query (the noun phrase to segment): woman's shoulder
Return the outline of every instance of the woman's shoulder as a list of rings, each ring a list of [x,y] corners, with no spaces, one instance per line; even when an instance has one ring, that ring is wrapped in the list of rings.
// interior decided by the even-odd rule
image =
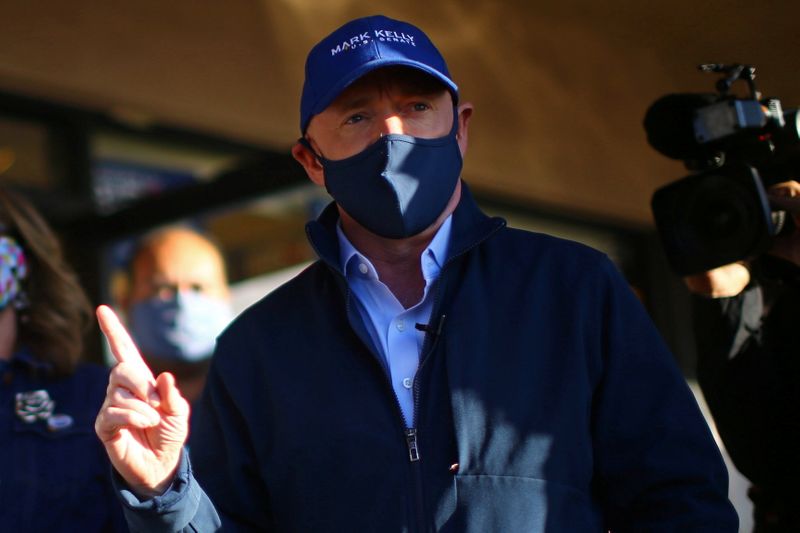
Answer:
[[[74,379],[89,383],[100,382],[107,384],[110,368],[101,364],[90,362],[82,362],[77,365],[73,374]]]
[[[108,383],[110,369],[102,364],[83,362],[78,364],[70,375],[57,378],[50,386],[59,391],[64,399],[69,398],[70,403],[85,404],[98,407],[104,398]]]

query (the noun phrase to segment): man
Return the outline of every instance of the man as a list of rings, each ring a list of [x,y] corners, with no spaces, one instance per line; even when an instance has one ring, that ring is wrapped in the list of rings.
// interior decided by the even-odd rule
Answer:
[[[754,505],[754,531],[760,533],[800,531],[800,493],[797,489],[797,481],[800,476],[800,458],[796,452],[800,441],[800,350],[796,341],[797,320],[800,310],[800,202],[800,182],[790,181],[774,185],[770,191],[773,205],[794,214],[794,225],[787,234],[777,237],[769,253],[750,261],[731,264],[684,279],[694,295],[694,318],[698,351],[698,380],[722,439],[737,469],[753,483],[748,493]]]
[[[216,337],[233,318],[224,260],[217,246],[206,237],[191,229],[177,226],[157,230],[143,237],[137,245],[129,266],[128,286],[122,304],[132,336],[151,370],[157,374],[168,371],[176,376],[177,384],[184,397],[192,403],[198,398],[203,388]]]
[[[597,531],[736,530],[736,517],[726,497],[726,475],[717,448],[674,362],[622,278],[603,254],[576,244],[508,228],[479,211],[459,176],[473,107],[461,98],[442,57],[421,30],[409,24],[378,16],[351,21],[320,42],[308,55],[301,107],[301,139],[292,151],[313,182],[326,187],[335,200],[306,231],[321,260],[241,315],[221,337],[192,430],[191,463],[181,448],[186,435],[186,406],[168,373],[153,378],[113,315],[103,307],[97,313],[118,360],[96,429],[124,483],[122,493],[130,526],[141,531],[225,529],[263,531]]]

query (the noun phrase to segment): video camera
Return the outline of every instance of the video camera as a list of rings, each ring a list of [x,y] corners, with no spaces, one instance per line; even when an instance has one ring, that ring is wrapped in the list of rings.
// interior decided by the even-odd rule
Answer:
[[[792,223],[784,211],[771,211],[765,188],[797,176],[800,171],[800,118],[796,109],[785,111],[777,98],[762,98],[755,85],[755,68],[747,65],[704,64],[698,67],[701,71],[723,74],[716,84],[717,93],[691,93],[669,94],[655,101],[646,112],[644,125],[650,145],[665,156],[683,161],[692,174],[659,189],[654,193],[651,204],[656,224],[668,259],[674,271],[680,275],[699,273],[727,264],[756,257],[768,249],[774,237]],[[749,95],[741,99],[731,93],[732,84],[740,80],[748,83]]]

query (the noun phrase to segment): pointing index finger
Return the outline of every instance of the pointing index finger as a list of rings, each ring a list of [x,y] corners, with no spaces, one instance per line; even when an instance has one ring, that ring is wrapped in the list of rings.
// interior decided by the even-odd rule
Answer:
[[[126,363],[141,367],[147,374],[149,379],[153,381],[153,375],[142,358],[132,339],[112,309],[106,305],[102,305],[97,308],[96,313],[100,327],[109,343],[114,358],[120,363]]]

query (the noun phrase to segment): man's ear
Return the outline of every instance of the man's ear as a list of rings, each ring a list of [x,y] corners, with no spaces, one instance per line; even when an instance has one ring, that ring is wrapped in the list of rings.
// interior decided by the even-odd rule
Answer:
[[[474,107],[470,102],[464,102],[458,106],[458,130],[456,134],[456,138],[463,158],[467,150],[468,140],[468,128]]]
[[[324,187],[325,184],[323,168],[315,153],[301,142],[296,142],[292,147],[291,152],[296,161],[303,167],[311,181],[317,185]]]
[[[122,309],[127,314],[129,309],[132,305],[131,288],[131,283],[129,279],[120,282],[120,287],[113,288],[117,293],[113,296],[118,306],[114,309]]]

